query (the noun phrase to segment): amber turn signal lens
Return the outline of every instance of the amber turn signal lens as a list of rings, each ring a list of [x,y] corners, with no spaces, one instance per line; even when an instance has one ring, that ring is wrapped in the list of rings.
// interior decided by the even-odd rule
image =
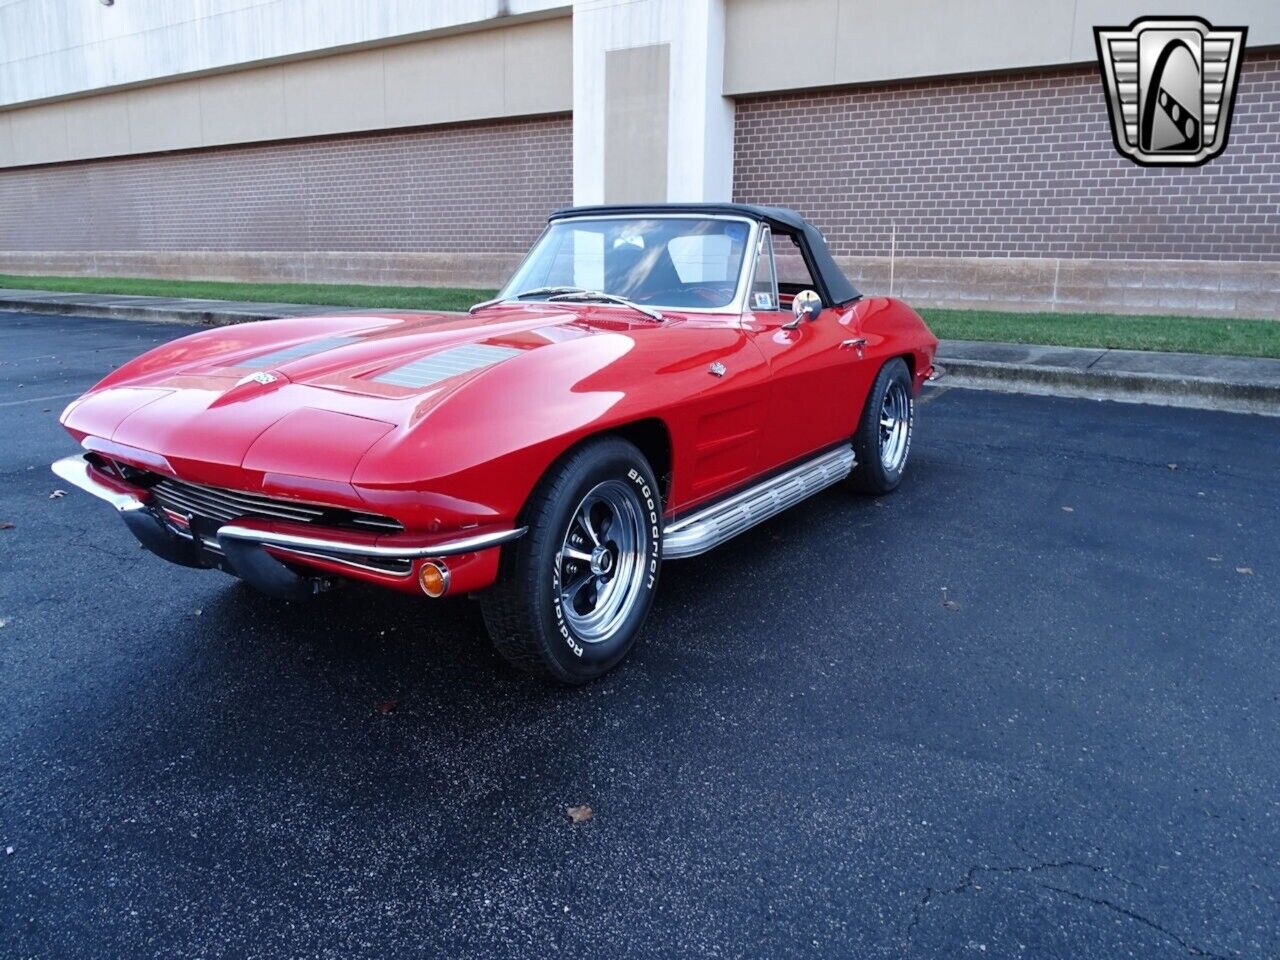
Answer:
[[[421,566],[418,576],[420,587],[427,596],[434,598],[439,598],[447,592],[449,585],[449,573],[447,567],[437,561],[427,561]]]

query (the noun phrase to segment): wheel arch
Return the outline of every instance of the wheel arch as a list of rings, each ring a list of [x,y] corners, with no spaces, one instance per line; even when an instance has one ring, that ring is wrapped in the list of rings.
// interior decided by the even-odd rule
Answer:
[[[635,445],[645,457],[659,482],[664,504],[669,502],[673,473],[673,450],[670,429],[660,417],[647,417],[599,432],[585,439],[589,440],[600,436],[615,435],[627,440]]]
[[[669,501],[673,474],[673,442],[669,426],[661,417],[649,416],[608,426],[581,436],[562,450],[546,465],[521,505],[520,514],[524,514],[543,480],[557,465],[587,445],[604,438],[617,437],[632,443],[647,460],[657,480],[664,504]]]

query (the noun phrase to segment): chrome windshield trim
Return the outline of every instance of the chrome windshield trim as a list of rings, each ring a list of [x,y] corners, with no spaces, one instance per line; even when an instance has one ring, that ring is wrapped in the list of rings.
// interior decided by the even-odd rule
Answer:
[[[441,557],[475,552],[513,541],[524,535],[527,529],[523,527],[480,534],[423,546],[363,545],[325,537],[283,533],[263,529],[247,523],[229,523],[220,527],[216,536],[255,542],[267,546],[320,552],[346,556],[409,560],[430,557]]]
[[[568,216],[556,218],[547,225],[503,286],[496,298],[473,306],[473,310],[495,305],[547,303],[536,299],[517,301],[511,301],[507,292],[512,280],[519,274],[554,224],[584,221],[653,219],[686,219],[742,222],[748,225],[750,232],[744,246],[743,261],[739,271],[738,284],[733,300],[721,307],[678,307],[662,304],[653,305],[674,314],[702,314],[741,317],[744,312],[749,294],[748,275],[754,267],[755,258],[751,253],[756,247],[761,226],[758,221],[746,216],[722,214],[684,213],[657,213],[649,215],[621,214]],[[597,306],[609,307],[609,304],[601,303]]]
[[[76,454],[59,460],[50,465],[54,474],[78,488],[110,504],[118,511],[125,512],[142,509],[146,506],[146,501],[140,496],[118,490],[101,482],[94,477],[92,466],[84,454]]]

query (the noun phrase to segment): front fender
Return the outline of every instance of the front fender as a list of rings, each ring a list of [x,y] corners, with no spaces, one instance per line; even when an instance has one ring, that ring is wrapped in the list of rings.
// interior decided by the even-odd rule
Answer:
[[[670,438],[675,485],[667,506],[684,497],[703,460],[717,469],[726,453],[721,449],[698,458],[697,447],[712,434],[746,435],[762,415],[768,376],[762,357],[739,328],[723,323],[700,328],[681,324],[637,332],[600,332],[535,351],[488,369],[436,403],[424,402],[422,416],[387,435],[364,456],[353,476],[354,485],[372,506],[428,531],[479,524],[514,521],[540,478],[558,457],[585,438],[644,420],[660,420]],[[724,377],[709,376],[709,365],[719,360],[728,370]]]

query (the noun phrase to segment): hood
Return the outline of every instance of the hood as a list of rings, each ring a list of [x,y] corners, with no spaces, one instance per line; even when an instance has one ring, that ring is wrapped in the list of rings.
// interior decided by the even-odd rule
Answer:
[[[232,468],[348,482],[360,458],[387,433],[417,422],[464,385],[549,346],[654,326],[642,317],[633,322],[616,311],[542,305],[486,310],[482,316],[432,315],[337,316],[270,321],[208,331],[167,344],[120,368],[63,413],[63,423],[90,446],[95,444],[122,452],[133,450],[164,456],[176,471],[194,480],[192,469],[213,483],[209,470]]]

